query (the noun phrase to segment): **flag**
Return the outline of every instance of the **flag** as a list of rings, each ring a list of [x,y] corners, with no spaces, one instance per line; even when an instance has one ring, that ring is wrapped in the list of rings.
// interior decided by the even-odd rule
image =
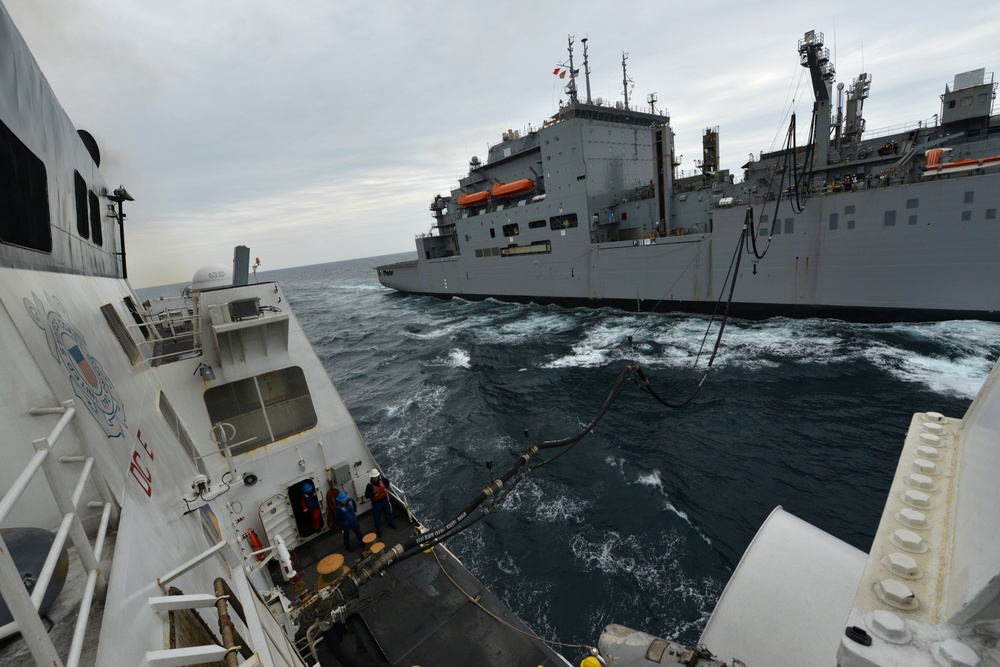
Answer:
[[[100,385],[97,377],[91,365],[80,349],[78,345],[74,345],[68,351],[73,360],[86,380],[94,389],[98,389]]]
[[[557,66],[552,73],[560,78],[565,78],[567,70],[566,68],[561,66]]]
[[[574,71],[573,69],[573,77],[575,78],[579,77],[580,70],[579,69],[575,69]]]

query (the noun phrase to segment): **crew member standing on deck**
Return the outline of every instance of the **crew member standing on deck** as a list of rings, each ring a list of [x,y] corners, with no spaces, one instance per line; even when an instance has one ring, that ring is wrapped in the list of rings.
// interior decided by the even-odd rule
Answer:
[[[307,518],[307,522],[311,525],[313,533],[321,530],[323,526],[322,513],[320,508],[320,504],[313,482],[306,480],[301,487],[302,494],[300,498],[300,502],[303,513]]]
[[[366,488],[365,497],[372,500],[373,507],[372,511],[376,535],[381,538],[381,519],[384,514],[390,527],[395,529],[390,501],[388,493],[390,483],[388,479],[383,477],[378,469],[373,469],[370,474],[370,481]]]
[[[346,551],[350,552],[354,550],[350,545],[350,532],[353,531],[357,536],[360,543],[362,539],[362,536],[359,523],[357,519],[357,507],[355,501],[349,497],[347,493],[342,491],[337,497],[337,521],[342,530],[344,538],[344,546]]]

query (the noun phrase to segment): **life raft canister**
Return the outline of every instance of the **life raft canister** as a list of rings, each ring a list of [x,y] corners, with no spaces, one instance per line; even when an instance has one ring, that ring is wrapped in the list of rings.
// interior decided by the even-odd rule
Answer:
[[[248,533],[247,538],[249,541],[254,552],[262,550],[263,548],[262,542],[253,529],[251,528]],[[259,553],[255,555],[259,561],[263,561],[266,557],[265,554]]]

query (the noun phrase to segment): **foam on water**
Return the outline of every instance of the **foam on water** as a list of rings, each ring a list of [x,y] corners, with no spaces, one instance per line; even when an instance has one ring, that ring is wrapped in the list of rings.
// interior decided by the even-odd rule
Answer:
[[[679,636],[689,632],[692,626],[700,627],[707,619],[712,605],[721,591],[722,583],[707,577],[693,578],[685,573],[679,561],[687,549],[684,540],[674,533],[662,533],[641,537],[610,531],[601,538],[595,539],[585,535],[574,535],[569,542],[573,557],[588,569],[596,571],[613,585],[641,592],[641,599],[629,598],[619,601],[629,604],[639,604],[662,622],[666,622],[669,627],[652,629],[656,633],[668,636]],[[678,616],[674,610],[679,600],[696,609],[702,610],[695,621]],[[614,617],[597,610],[598,626],[614,621]],[[612,607],[611,611],[621,617],[621,608]]]
[[[470,368],[470,362],[471,358],[468,352],[456,348],[451,351],[448,358],[448,365],[460,368]]]
[[[659,470],[654,470],[647,475],[639,474],[637,481],[640,484],[654,487],[662,491],[663,489],[663,485]]]

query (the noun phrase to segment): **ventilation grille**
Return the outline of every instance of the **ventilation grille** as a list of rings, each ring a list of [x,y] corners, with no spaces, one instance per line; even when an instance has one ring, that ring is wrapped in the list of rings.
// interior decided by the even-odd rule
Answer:
[[[130,363],[135,364],[139,357],[139,350],[135,343],[114,307],[110,304],[101,306],[101,311],[109,327],[117,340]]]

